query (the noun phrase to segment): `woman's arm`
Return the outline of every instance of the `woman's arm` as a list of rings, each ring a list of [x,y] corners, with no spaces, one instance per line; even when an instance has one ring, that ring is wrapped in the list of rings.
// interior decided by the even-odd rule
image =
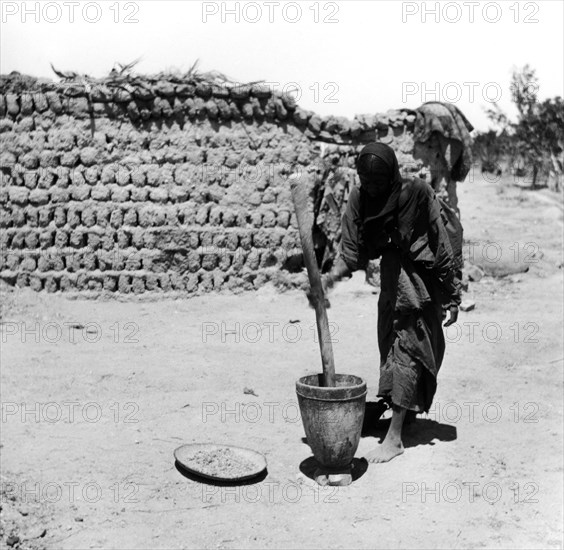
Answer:
[[[359,188],[353,187],[348,198],[345,212],[342,218],[341,239],[338,256],[334,265],[330,272],[323,277],[323,281],[325,290],[332,288],[335,283],[351,276],[354,271],[365,268],[368,260],[366,256],[365,249],[361,234],[360,197]]]
[[[365,268],[368,261],[366,254],[361,232],[360,199],[360,191],[357,187],[353,187],[349,195],[345,212],[342,218],[341,231],[341,240],[338,260],[334,268],[336,275],[342,273],[346,276],[345,265],[348,269],[348,275],[355,271]]]
[[[429,197],[429,226],[428,231],[429,245],[435,257],[434,270],[447,297],[446,307],[450,309],[451,313],[451,318],[445,326],[448,326],[456,321],[456,318],[461,299],[461,286],[460,275],[455,266],[455,259],[447,232],[442,220],[440,209],[440,205],[433,192]],[[455,318],[453,321],[453,313],[455,313]]]

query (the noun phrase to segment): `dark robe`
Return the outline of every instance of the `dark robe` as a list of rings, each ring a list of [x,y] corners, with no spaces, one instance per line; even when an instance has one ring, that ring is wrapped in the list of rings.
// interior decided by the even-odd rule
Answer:
[[[429,411],[436,389],[436,379],[444,356],[445,342],[442,326],[445,307],[460,304],[460,283],[450,242],[441,217],[440,206],[432,188],[425,181],[414,179],[402,181],[394,203],[393,214],[383,222],[382,216],[371,216],[371,211],[382,212],[382,205],[372,206],[371,199],[357,186],[350,193],[342,224],[341,256],[351,271],[365,268],[368,260],[380,257],[381,290],[378,303],[378,340],[381,357],[379,395],[396,405],[417,412]]]

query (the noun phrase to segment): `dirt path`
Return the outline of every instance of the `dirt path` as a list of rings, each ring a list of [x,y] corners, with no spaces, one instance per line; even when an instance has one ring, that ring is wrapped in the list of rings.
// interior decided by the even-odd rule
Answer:
[[[3,547],[9,535],[20,536],[22,548],[416,548],[562,548],[563,477],[562,336],[562,213],[554,198],[479,180],[460,187],[460,202],[470,254],[495,258],[501,249],[500,263],[530,262],[530,271],[503,279],[486,278],[471,284],[466,298],[476,300],[476,310],[461,314],[458,328],[447,331],[447,356],[441,372],[434,410],[406,433],[407,453],[387,464],[372,466],[350,487],[317,489],[298,468],[311,455],[298,414],[294,386],[296,378],[319,370],[319,353],[314,338],[314,315],[300,292],[279,295],[269,289],[239,296],[208,296],[190,300],[138,303],[69,301],[61,297],[20,292],[7,297],[2,326],[2,499]],[[376,297],[359,276],[335,289],[329,314],[334,330],[337,371],[357,374],[367,379],[370,400],[377,392]],[[212,487],[184,478],[174,467],[173,450],[183,443],[208,441],[237,444],[261,450],[268,459],[268,476],[259,484],[240,487]],[[361,438],[359,458],[385,434],[386,421]]]

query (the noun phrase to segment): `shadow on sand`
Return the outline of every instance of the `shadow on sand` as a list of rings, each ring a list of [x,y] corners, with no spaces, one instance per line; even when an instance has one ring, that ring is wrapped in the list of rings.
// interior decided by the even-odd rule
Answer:
[[[314,457],[315,456],[311,456],[301,462],[299,468],[302,473],[309,478],[314,480],[316,471],[320,466]],[[365,474],[368,468],[368,462],[363,458],[354,458],[352,464],[352,481],[354,482]],[[302,437],[301,440],[304,444],[309,445],[306,437]]]
[[[404,423],[403,434],[403,443],[405,448],[415,447],[419,445],[435,445],[435,440],[449,442],[457,439],[457,431],[455,426],[440,423],[433,420],[422,418],[417,418],[408,423]],[[385,410],[378,402],[367,402],[361,437],[378,437],[382,443],[390,424],[390,419],[380,419]]]
[[[421,445],[435,445],[435,440],[447,442],[457,440],[457,431],[455,426],[439,423],[433,420],[422,418],[417,418],[414,414],[409,423],[404,424],[402,440],[405,448],[415,447]],[[378,437],[382,443],[390,424],[390,418],[380,419],[387,407],[380,402],[367,402],[361,437]],[[362,477],[367,471],[369,464],[365,458],[353,458],[352,473],[353,482]],[[310,479],[315,479],[315,472],[319,466],[314,457],[310,457],[302,461],[299,467],[301,472]],[[306,437],[302,437],[301,442],[308,444]]]
[[[315,472],[320,466],[313,456],[311,456],[301,462],[299,468],[304,475],[313,480],[315,479]],[[355,481],[364,475],[368,468],[368,462],[363,458],[354,458],[352,464],[352,481]]]
[[[228,487],[233,486],[251,485],[262,481],[267,477],[268,473],[267,468],[257,475],[247,479],[229,481],[213,479],[198,475],[187,469],[179,462],[175,460],[175,468],[180,474],[186,478],[196,482],[211,485]]]

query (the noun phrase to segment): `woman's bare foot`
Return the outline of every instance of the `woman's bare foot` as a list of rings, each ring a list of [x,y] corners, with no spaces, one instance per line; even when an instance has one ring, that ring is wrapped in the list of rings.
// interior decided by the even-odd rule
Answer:
[[[387,462],[400,455],[404,453],[404,448],[400,439],[398,442],[391,442],[385,439],[383,443],[378,445],[374,450],[366,454],[365,458],[370,463],[380,463]]]
[[[403,408],[393,405],[393,413],[388,432],[382,444],[378,445],[375,449],[366,455],[366,460],[371,463],[378,463],[387,462],[403,453],[404,449],[401,438],[402,428],[407,410]]]

